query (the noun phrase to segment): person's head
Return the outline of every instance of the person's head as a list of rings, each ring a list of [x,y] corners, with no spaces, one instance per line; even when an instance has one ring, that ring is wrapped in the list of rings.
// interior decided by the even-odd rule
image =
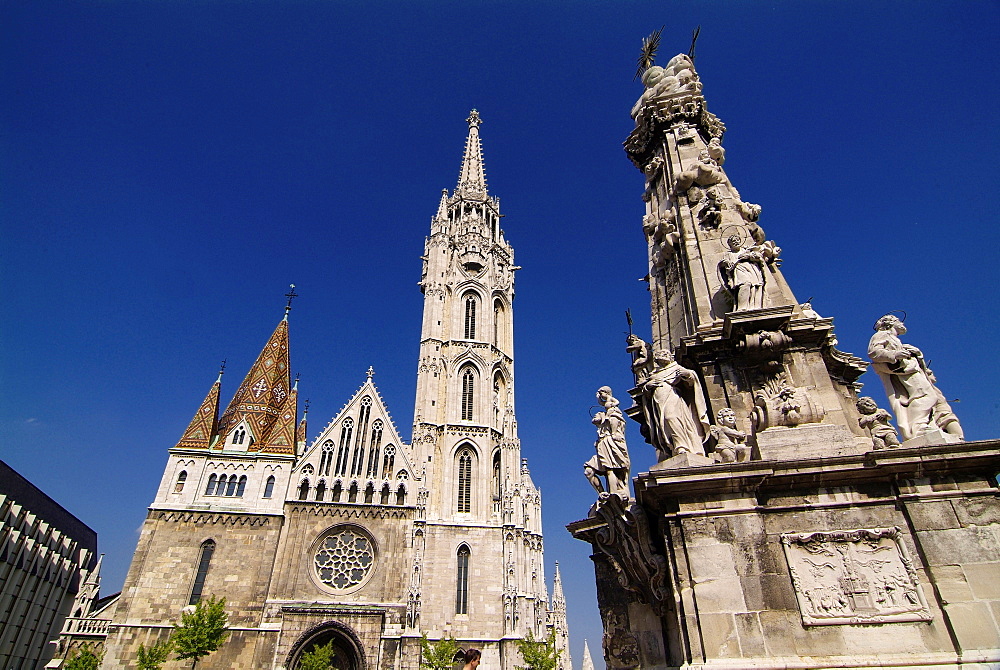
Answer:
[[[736,416],[734,411],[729,408],[721,408],[717,414],[717,422],[721,425],[729,427],[736,427]]]
[[[599,388],[596,394],[597,399],[603,403],[612,396],[612,389],[607,386],[603,386]]]
[[[856,401],[856,407],[862,414],[869,415],[875,414],[878,408],[873,398],[865,396],[860,398]]]
[[[653,354],[655,362],[664,364],[672,362],[674,359],[672,352],[668,349],[656,349]]]
[[[901,320],[893,314],[887,314],[878,320],[875,325],[875,330],[880,331],[888,331],[893,330],[898,334],[904,334],[906,329]]]
[[[465,652],[464,661],[466,665],[471,665],[472,668],[476,668],[480,664],[481,656],[480,650],[474,648],[470,648]]]
[[[739,234],[731,234],[727,239],[727,244],[732,251],[736,251],[740,249],[742,245],[742,240]]]

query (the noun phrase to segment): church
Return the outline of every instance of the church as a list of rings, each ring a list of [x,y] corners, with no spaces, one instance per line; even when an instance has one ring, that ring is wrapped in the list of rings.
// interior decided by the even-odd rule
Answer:
[[[290,370],[291,291],[284,314],[230,401],[220,414],[221,373],[176,445],[170,448],[160,486],[150,507],[106,640],[103,668],[125,667],[135,661],[137,648],[166,638],[183,610],[209,596],[225,598],[231,634],[225,645],[204,660],[206,667],[294,669],[313,647],[333,642],[339,667],[351,670],[398,670],[419,668],[421,638],[455,637],[462,649],[481,648],[485,666],[510,670],[521,661],[515,644],[530,633],[538,640],[553,632],[563,653],[559,664],[570,668],[565,610],[557,568],[551,606],[544,573],[540,494],[521,455],[514,406],[513,310],[515,258],[500,226],[499,200],[487,192],[477,111],[471,111],[457,188],[443,192],[424,247],[420,285],[424,298],[412,440],[405,442],[374,382],[372,371],[329,423],[311,441]]]

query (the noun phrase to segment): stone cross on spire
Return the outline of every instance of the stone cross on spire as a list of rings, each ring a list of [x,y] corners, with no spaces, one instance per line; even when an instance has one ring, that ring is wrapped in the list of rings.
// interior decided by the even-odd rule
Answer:
[[[372,366],[369,366],[368,370],[366,371],[367,379],[370,381],[375,373],[374,370]]]
[[[476,110],[472,110],[467,120],[469,124],[469,130],[458,183],[455,193],[462,197],[473,199],[484,199],[486,195],[486,182],[479,131],[479,127],[482,123],[481,118]]]

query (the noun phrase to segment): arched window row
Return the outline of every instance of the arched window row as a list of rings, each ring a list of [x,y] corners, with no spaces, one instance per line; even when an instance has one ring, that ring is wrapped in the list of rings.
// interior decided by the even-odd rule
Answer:
[[[312,490],[315,502],[378,504],[387,505],[393,504],[401,506],[406,504],[407,491],[405,485],[401,482],[394,490],[389,482],[382,482],[382,487],[378,487],[376,482],[369,480],[362,490],[362,483],[357,480],[352,480],[345,491],[343,482],[337,479],[327,493],[328,489],[326,481],[321,479],[313,489],[308,479],[303,479],[298,488],[297,499],[301,501],[308,501]]]
[[[243,475],[241,476],[233,475],[229,476],[212,474],[209,478],[205,492],[205,496],[243,497],[247,482],[247,476]]]

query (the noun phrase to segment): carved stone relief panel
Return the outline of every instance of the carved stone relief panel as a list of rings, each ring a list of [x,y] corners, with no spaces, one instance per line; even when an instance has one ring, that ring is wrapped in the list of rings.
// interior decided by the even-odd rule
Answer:
[[[898,527],[840,531],[782,534],[782,542],[802,618],[803,625],[820,625],[926,621],[932,618]]]

